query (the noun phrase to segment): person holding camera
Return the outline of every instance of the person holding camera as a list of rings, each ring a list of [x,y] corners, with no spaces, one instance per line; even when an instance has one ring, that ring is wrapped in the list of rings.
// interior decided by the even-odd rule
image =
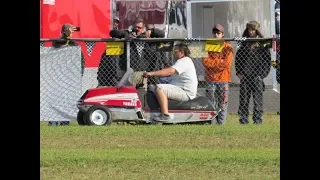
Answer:
[[[158,43],[150,42],[131,42],[130,57],[130,67],[135,71],[151,71],[155,70],[157,62],[155,61],[157,60],[156,45]],[[110,36],[113,38],[164,38],[165,34],[164,31],[154,27],[155,26],[149,23],[146,27],[142,18],[137,18],[132,26],[125,30],[119,30],[113,29],[115,30],[110,31]],[[125,61],[120,63],[120,68],[122,69],[126,68],[126,63],[126,59],[122,59]],[[162,62],[159,64],[167,64],[166,62]]]
[[[130,67],[135,71],[152,71],[161,69],[163,67],[168,67],[169,64],[165,56],[156,51],[157,45],[159,43],[153,42],[143,42],[135,41],[130,44]],[[140,18],[137,18],[134,24],[127,29],[114,29],[110,31],[110,36],[113,38],[124,38],[128,39],[135,38],[135,39],[142,38],[164,38],[165,34],[164,31],[154,27],[155,26],[151,24],[145,25],[144,20]],[[124,49],[124,54],[114,58],[114,56],[110,57],[104,54],[102,56],[98,72],[98,78],[99,86],[111,85],[116,83],[111,82],[107,80],[108,75],[115,76],[113,72],[126,71],[127,64],[126,51],[126,43]],[[119,70],[110,70],[109,64],[113,64],[112,68],[113,67],[118,67]],[[155,81],[153,77],[150,81]],[[116,61],[117,66],[114,65]],[[120,80],[120,77],[116,78]]]
[[[68,24],[64,24],[61,29],[61,36],[60,36],[58,41],[54,41],[52,44],[53,47],[58,48],[68,46],[80,46],[74,41],[70,40],[70,37],[71,39],[74,32],[78,32],[80,31],[80,27],[77,27],[71,24],[67,23]],[[84,71],[84,57],[81,51],[81,75],[83,75]]]
[[[131,57],[130,66],[136,71],[152,71],[159,70],[161,66],[165,66],[168,64],[165,60],[167,59],[158,59],[158,57],[165,57],[158,54],[160,53],[156,51],[157,45],[159,43],[153,42],[134,42],[132,43],[131,44]],[[128,34],[129,38],[164,38],[165,34],[165,32],[161,30],[156,28],[151,24],[145,25],[143,19],[138,18],[136,20],[131,32],[131,33]],[[155,79],[151,77],[150,81],[155,81]]]
[[[165,34],[165,32],[164,31],[154,27],[154,25],[150,24],[149,23],[146,27],[144,21],[142,18],[137,18],[134,23],[135,24],[131,26],[127,29],[120,30],[118,29],[114,29],[110,31],[110,36],[113,38],[164,38]]]
[[[72,37],[72,36],[74,32],[80,31],[80,27],[77,27],[71,24],[67,23],[68,24],[64,24],[61,28],[61,36],[58,38],[61,40],[57,41],[54,41],[52,45],[57,48],[59,47],[68,46],[68,45],[70,46],[77,45],[77,43],[69,39]]]
[[[77,27],[71,24],[67,23],[68,24],[64,24],[61,28],[61,35],[57,41],[53,41],[52,46],[56,48],[60,48],[68,46],[78,46],[78,44],[74,41],[70,40],[70,39],[75,31],[76,32],[80,31],[80,27]],[[84,71],[84,57],[81,51],[81,75],[83,75]],[[48,124],[50,126],[57,126],[59,122],[55,121],[49,121]],[[60,125],[69,125],[69,121],[62,121],[61,120]]]

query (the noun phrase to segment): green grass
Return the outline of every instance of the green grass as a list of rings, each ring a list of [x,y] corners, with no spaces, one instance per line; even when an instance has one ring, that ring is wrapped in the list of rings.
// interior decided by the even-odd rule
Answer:
[[[150,180],[165,179],[210,180],[251,180],[280,179],[280,118],[276,115],[265,115],[264,125],[239,125],[236,115],[230,114],[226,124],[222,126],[195,125],[151,126],[136,125],[138,126],[113,125],[108,127],[86,126],[78,126],[75,121],[69,126],[48,127],[44,122],[40,122],[40,132],[41,136],[40,143],[41,152],[40,161],[40,172],[42,180],[50,179],[69,180],[87,179],[93,180],[108,179],[139,180],[146,179]]]

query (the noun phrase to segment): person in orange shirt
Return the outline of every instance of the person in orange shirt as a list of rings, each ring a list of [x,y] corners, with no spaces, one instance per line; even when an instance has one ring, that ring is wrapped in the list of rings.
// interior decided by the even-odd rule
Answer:
[[[203,65],[205,69],[205,80],[207,81],[206,94],[208,98],[212,101],[215,107],[221,109],[221,110],[216,117],[216,124],[224,124],[226,120],[227,114],[228,99],[229,89],[229,82],[231,82],[231,67],[234,55],[233,52],[233,48],[231,44],[227,42],[223,42],[223,48],[221,52],[208,52],[208,57],[203,58]],[[213,37],[219,39],[224,37],[224,29],[222,25],[217,24],[212,28]]]

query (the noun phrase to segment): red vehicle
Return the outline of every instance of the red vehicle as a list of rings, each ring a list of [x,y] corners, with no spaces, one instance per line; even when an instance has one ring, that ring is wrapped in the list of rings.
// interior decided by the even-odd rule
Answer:
[[[159,106],[155,96],[152,92],[147,91],[142,87],[141,83],[135,83],[134,77],[138,77],[137,76],[130,67],[124,75],[116,87],[103,87],[88,89],[79,100],[77,104],[78,110],[77,120],[79,125],[93,125],[100,126],[109,125],[113,122],[124,122],[150,123],[159,123],[152,120],[154,116],[158,116],[160,113]],[[192,123],[215,124],[215,118],[219,110],[215,109],[210,100],[207,97],[199,96],[194,99],[184,102],[172,100],[168,100],[169,108],[169,114],[172,120],[165,121],[161,121],[161,123],[175,124],[182,123]]]

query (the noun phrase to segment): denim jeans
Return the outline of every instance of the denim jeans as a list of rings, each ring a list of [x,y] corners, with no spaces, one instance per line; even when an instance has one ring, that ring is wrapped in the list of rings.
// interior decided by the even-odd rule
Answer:
[[[229,89],[229,83],[227,82],[208,82],[207,84],[206,91],[206,95],[212,102],[214,106],[217,110],[221,109],[221,110],[216,117],[217,124],[224,124],[226,120],[227,114],[228,101]]]

